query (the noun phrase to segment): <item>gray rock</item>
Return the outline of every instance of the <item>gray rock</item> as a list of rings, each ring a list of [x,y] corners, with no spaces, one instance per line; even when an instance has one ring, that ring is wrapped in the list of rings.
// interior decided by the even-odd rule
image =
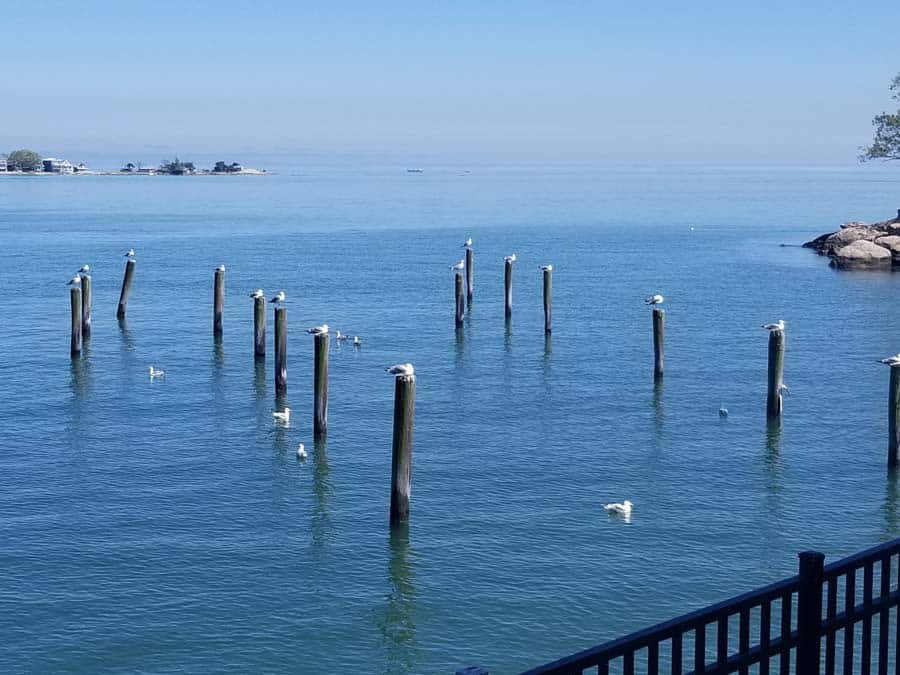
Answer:
[[[891,251],[895,256],[900,255],[900,236],[896,235],[890,235],[888,236],[882,236],[874,240],[874,243]]]
[[[873,241],[884,233],[880,231],[866,226],[867,227],[848,227],[837,232],[828,237],[822,244],[820,252],[830,254],[857,241]]]
[[[892,262],[891,251],[886,248],[866,239],[858,239],[846,245],[833,251],[832,264],[840,269],[885,269],[890,267]]]

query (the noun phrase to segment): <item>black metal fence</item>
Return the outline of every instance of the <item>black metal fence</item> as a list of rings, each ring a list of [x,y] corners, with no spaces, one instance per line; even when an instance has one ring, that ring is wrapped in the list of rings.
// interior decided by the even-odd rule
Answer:
[[[595,668],[599,675],[615,672],[623,675],[671,673],[765,675],[772,673],[810,675],[821,673],[833,675],[838,667],[843,675],[900,674],[900,585],[900,538],[825,566],[821,552],[800,553],[798,575],[530,670],[523,675],[567,675]]]

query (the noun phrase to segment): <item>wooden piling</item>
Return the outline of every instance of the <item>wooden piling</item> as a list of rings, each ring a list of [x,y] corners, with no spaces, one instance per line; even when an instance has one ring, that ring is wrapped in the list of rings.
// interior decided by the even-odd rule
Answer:
[[[214,297],[213,328],[214,338],[218,340],[222,340],[223,331],[224,295],[225,271],[220,268],[215,270],[214,279]]]
[[[286,307],[275,306],[275,387],[277,393],[284,392],[287,388],[287,312]]]
[[[328,387],[328,360],[330,336],[326,333],[314,335],[314,419],[313,423],[314,439],[323,438],[327,433]]]
[[[70,291],[71,319],[71,331],[70,352],[72,356],[79,356],[82,350],[82,290],[78,287],[72,287]]]
[[[408,518],[410,505],[412,454],[414,422],[416,379],[414,374],[407,376],[397,376],[395,380],[395,395],[393,429],[390,522],[394,523]]]
[[[510,319],[512,312],[512,276],[513,264],[511,260],[506,260],[505,263],[504,279],[505,295],[505,318]]]
[[[545,333],[551,333],[552,308],[552,269],[543,269],[543,301]]]
[[[457,326],[463,325],[465,311],[464,280],[462,274],[456,272],[455,277],[455,322]]]
[[[82,334],[83,338],[89,339],[91,335],[92,323],[91,313],[92,299],[92,290],[91,286],[92,280],[91,275],[81,274],[81,293],[82,297],[81,318]]]
[[[126,314],[128,299],[130,294],[136,262],[133,258],[129,258],[126,263],[125,271],[122,285],[120,295],[117,312],[117,318],[121,319],[125,318]]]
[[[767,418],[771,419],[781,417],[782,411],[783,371],[784,359],[785,337],[783,330],[772,330],[769,335],[768,348],[768,371],[767,394]]]
[[[665,321],[665,310],[658,307],[653,309],[652,314],[654,351],[654,377],[658,379],[662,377],[664,372],[664,343]]]
[[[471,310],[473,299],[473,288],[474,284],[473,279],[473,262],[474,254],[471,247],[467,247],[465,257],[465,267],[466,289],[467,307]]]
[[[888,466],[892,468],[900,466],[900,366],[891,366],[890,371],[890,378],[888,408],[889,430]]]
[[[265,357],[266,351],[266,300],[264,296],[254,297],[254,353],[256,357]]]

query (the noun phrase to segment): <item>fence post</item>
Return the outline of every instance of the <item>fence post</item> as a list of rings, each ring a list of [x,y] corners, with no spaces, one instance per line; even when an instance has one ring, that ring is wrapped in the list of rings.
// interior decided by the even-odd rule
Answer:
[[[797,624],[798,628],[797,657],[797,675],[818,675],[820,670],[822,596],[824,569],[824,554],[814,551],[807,551],[799,553],[799,576],[800,582],[798,596]]]

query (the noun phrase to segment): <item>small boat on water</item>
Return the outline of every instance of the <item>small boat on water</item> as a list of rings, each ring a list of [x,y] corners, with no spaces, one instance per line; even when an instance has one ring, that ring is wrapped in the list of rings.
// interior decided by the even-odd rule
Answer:
[[[406,171],[409,173],[423,173],[423,169],[419,168],[408,168]]]

